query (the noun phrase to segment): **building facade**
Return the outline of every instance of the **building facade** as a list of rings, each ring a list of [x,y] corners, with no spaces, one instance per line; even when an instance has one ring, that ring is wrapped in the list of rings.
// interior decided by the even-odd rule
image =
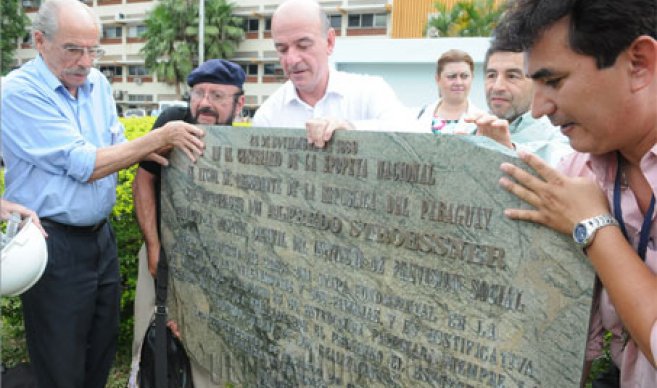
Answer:
[[[436,59],[444,51],[454,47],[472,46],[474,52],[470,52],[476,62],[481,62],[488,40],[481,38],[459,40],[422,38],[428,19],[434,11],[434,0],[319,0],[338,36],[335,53],[332,57],[333,66],[342,70],[365,72],[393,79],[392,86],[400,93],[399,87],[411,92],[399,96],[408,106],[417,106],[436,97],[433,73]],[[160,81],[146,69],[140,50],[144,44],[141,34],[145,29],[145,19],[158,0],[85,0],[93,8],[101,20],[103,33],[101,44],[107,53],[99,60],[98,67],[112,83],[117,104],[124,110],[131,108],[142,108],[148,111],[155,109],[160,101],[176,100],[175,87]],[[247,75],[245,86],[246,104],[243,116],[252,116],[255,111],[286,79],[280,66],[271,37],[271,17],[275,9],[284,0],[241,0],[233,3],[234,13],[244,19],[245,35],[232,60],[242,65]],[[35,56],[30,34],[27,32],[15,55],[15,65],[19,66]],[[42,0],[20,0],[29,18],[33,18]],[[475,100],[480,100],[484,90],[479,81],[474,88]],[[183,93],[187,93],[187,85],[181,85]],[[409,81],[418,87],[409,87]],[[452,4],[456,0],[443,0]]]

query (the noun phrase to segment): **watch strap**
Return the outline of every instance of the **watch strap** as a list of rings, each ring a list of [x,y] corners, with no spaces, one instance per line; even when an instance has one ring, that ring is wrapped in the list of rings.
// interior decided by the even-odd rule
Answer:
[[[597,216],[582,221],[582,223],[587,223],[596,230],[609,225],[614,225],[619,226],[618,222],[614,216],[610,214],[605,214]]]
[[[589,246],[592,242],[595,235],[598,230],[606,226],[613,225],[621,227],[619,223],[613,215],[609,214],[603,214],[580,221],[575,227],[573,231],[573,236],[576,242],[580,247],[585,248]],[[577,228],[583,225],[586,230],[586,238],[582,241],[578,241],[575,235]]]

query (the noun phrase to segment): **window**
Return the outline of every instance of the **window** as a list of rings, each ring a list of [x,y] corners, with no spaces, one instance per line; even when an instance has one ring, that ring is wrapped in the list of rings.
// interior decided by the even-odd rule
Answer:
[[[380,14],[353,14],[348,16],[348,28],[382,28],[386,27],[387,15],[384,13]]]
[[[41,0],[22,0],[22,6],[25,8],[36,8],[40,7],[41,3]]]
[[[27,32],[22,38],[20,43],[20,47],[23,48],[28,48],[33,47],[33,36],[31,32]]]
[[[128,97],[128,101],[133,102],[149,102],[153,101],[153,95],[147,94],[130,94]]]
[[[256,64],[243,64],[241,65],[247,76],[257,76],[258,72],[258,65]]]
[[[123,67],[121,66],[100,66],[99,70],[108,78],[113,77],[121,77],[123,74]]]
[[[372,14],[362,14],[361,17],[360,23],[362,24],[359,26],[364,28],[367,27],[373,27],[374,23],[374,15]]]
[[[387,25],[387,15],[384,13],[380,14],[375,14],[374,17],[374,26],[377,27],[386,27]]]
[[[342,15],[329,15],[330,26],[335,29],[341,29],[342,21]]]
[[[135,25],[137,26],[132,26],[128,27],[128,31],[127,36],[131,38],[140,38],[142,35],[146,30],[146,26],[144,25]]]
[[[264,64],[264,75],[268,75],[283,76],[284,74],[282,67],[277,63],[268,63]]]
[[[244,20],[244,25],[243,29],[247,32],[257,32],[259,29],[259,20],[257,19],[253,19],[249,18]]]
[[[254,116],[257,109],[258,108],[250,107],[244,107],[242,111],[242,117],[247,117],[251,118]]]
[[[149,75],[145,67],[140,65],[130,65],[132,66],[128,66],[128,75],[131,76],[139,76],[137,77],[145,76]]]
[[[272,18],[271,17],[267,17],[265,20],[265,31],[271,31],[271,22]]]
[[[104,26],[103,29],[103,37],[111,39],[116,38],[121,38],[122,34],[122,27],[118,26]]]
[[[360,15],[349,15],[348,18],[348,27],[352,28],[356,27],[360,27]]]

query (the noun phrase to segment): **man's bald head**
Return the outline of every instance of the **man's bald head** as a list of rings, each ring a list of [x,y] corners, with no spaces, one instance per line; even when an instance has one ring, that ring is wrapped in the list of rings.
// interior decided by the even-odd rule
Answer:
[[[272,38],[283,70],[295,87],[299,96],[303,101],[312,106],[323,97],[328,84],[329,72],[329,57],[332,53],[335,43],[335,31],[330,27],[327,16],[315,0],[287,0],[278,7],[272,18]]]
[[[284,2],[277,8],[272,17],[272,30],[277,22],[282,20],[303,18],[317,24],[318,27],[324,36],[326,36],[330,27],[330,23],[328,17],[319,4],[313,0],[288,0]]]

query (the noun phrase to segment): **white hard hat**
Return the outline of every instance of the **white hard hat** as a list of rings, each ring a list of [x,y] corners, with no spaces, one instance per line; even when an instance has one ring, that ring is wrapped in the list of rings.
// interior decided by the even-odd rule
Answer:
[[[1,262],[0,273],[0,296],[14,296],[19,295],[31,288],[41,277],[46,267],[47,261],[47,249],[45,239],[39,229],[32,223],[30,218],[27,218],[27,222],[18,232],[2,249],[0,258]]]

